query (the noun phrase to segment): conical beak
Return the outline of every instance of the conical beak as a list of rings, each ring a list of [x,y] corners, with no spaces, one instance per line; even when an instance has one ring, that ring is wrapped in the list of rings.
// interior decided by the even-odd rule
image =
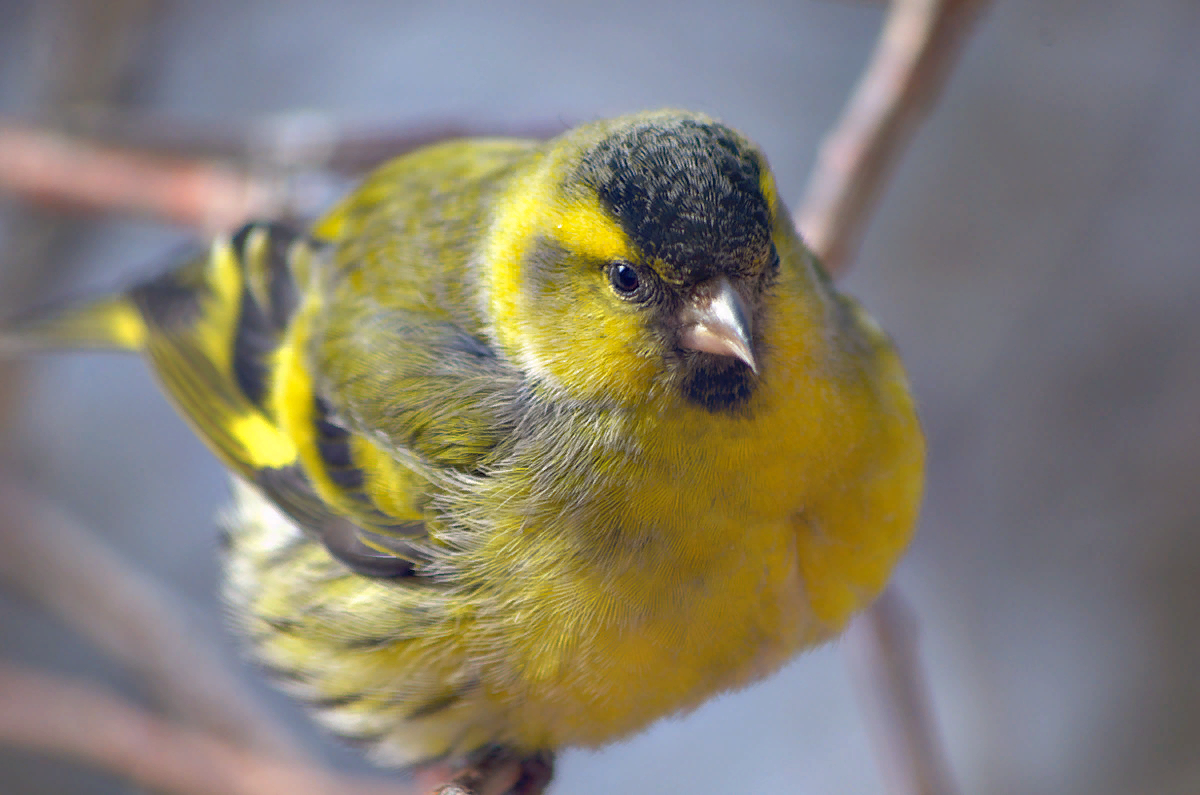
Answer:
[[[745,301],[726,277],[722,276],[706,283],[697,289],[692,299],[680,314],[681,328],[679,343],[684,348],[725,356],[735,357],[746,363],[754,373],[758,372],[752,346],[752,325]]]

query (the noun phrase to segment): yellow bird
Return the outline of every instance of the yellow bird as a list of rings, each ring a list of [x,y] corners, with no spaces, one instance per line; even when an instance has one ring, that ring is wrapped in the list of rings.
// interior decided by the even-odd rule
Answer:
[[[9,337],[20,345],[113,347],[141,351],[180,410],[234,475],[234,502],[223,518],[228,601],[259,662],[331,731],[364,747],[374,760],[386,765],[467,764],[497,751],[543,772],[555,748],[606,744],[769,674],[799,651],[834,636],[879,593],[912,534],[922,491],[924,444],[903,368],[885,333],[850,299],[840,294],[796,234],[762,152],[739,133],[703,115],[662,110],[588,124],[548,141],[468,139],[424,148],[385,165],[305,232],[270,223],[250,225],[174,270],[128,291],[23,324]]]

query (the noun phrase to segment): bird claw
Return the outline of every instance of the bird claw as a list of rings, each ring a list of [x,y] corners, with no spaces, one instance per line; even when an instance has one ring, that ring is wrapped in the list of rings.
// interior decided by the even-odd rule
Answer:
[[[452,779],[433,790],[431,795],[541,795],[552,779],[554,770],[554,755],[546,752],[523,758],[515,758],[511,752],[503,750],[494,750],[456,773]]]

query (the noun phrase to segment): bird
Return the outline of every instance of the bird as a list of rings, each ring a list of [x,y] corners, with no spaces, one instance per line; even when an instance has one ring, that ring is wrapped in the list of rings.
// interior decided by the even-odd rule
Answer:
[[[854,300],[841,293],[797,233],[762,150],[740,133],[704,114],[668,109],[585,123],[549,140],[471,138],[433,144],[384,164],[308,226],[269,219],[248,224],[132,287],[34,314],[7,328],[9,348],[107,348],[141,353],[180,412],[231,473],[232,501],[220,516],[225,600],[258,665],[330,731],[358,746],[377,764],[411,769],[515,759],[524,777],[514,791],[538,791],[549,779],[558,749],[602,746],[767,676],[800,652],[833,638],[880,593],[914,533],[923,489],[924,440],[907,376],[892,341]]]

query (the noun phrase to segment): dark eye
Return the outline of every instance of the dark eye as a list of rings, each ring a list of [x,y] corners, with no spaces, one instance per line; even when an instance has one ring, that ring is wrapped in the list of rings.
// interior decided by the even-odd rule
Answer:
[[[609,276],[611,284],[619,295],[629,298],[636,297],[642,286],[642,279],[637,269],[629,263],[621,262],[614,262],[609,267]]]

